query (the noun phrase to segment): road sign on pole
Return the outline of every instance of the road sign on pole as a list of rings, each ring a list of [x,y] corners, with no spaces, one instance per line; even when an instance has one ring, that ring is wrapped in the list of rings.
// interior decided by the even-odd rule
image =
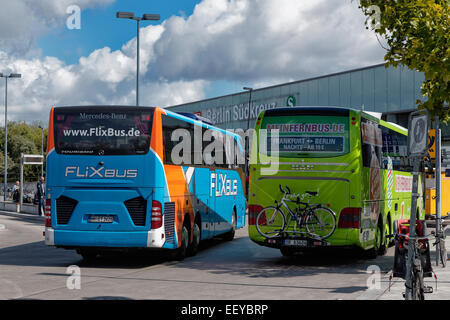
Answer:
[[[412,200],[411,203],[410,222],[409,233],[410,238],[414,238],[416,235],[416,223],[417,201],[419,196],[418,192],[419,174],[420,167],[424,157],[427,153],[429,120],[429,115],[427,110],[418,110],[420,111],[413,112],[409,115],[408,146],[408,154],[412,160],[413,164]],[[405,293],[405,299],[410,300],[414,299],[412,289],[412,272],[414,264],[415,241],[408,241],[408,259],[406,265],[406,269],[405,284],[406,288]]]
[[[422,157],[426,155],[428,143],[429,116],[427,110],[420,110],[410,114],[409,119],[408,145],[408,155],[412,157]]]

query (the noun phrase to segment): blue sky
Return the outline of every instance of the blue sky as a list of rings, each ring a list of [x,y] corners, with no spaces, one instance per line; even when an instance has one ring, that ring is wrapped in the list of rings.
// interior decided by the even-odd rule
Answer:
[[[120,11],[133,12],[137,17],[145,13],[160,13],[161,21],[141,21],[141,28],[151,25],[156,25],[173,16],[188,17],[192,15],[195,5],[201,2],[201,0],[146,1],[140,0],[117,0],[109,5],[83,9],[81,13],[81,29],[69,29],[63,25],[53,29],[47,34],[39,38],[36,42],[41,51],[43,56],[54,56],[68,64],[76,64],[81,56],[86,56],[101,46],[106,46],[114,50],[119,50],[123,44],[136,35],[136,22],[116,18],[116,12]],[[205,89],[205,98],[220,96],[241,91],[246,82],[230,80],[226,81],[216,81],[208,85]],[[71,16],[67,14],[64,18]]]
[[[37,44],[42,50],[43,56],[55,56],[69,64],[77,63],[80,56],[89,54],[93,51],[101,46],[107,46],[114,50],[120,49],[122,45],[136,35],[136,22],[116,18],[116,12],[121,11],[134,12],[136,16],[141,16],[145,13],[155,13],[161,15],[161,21],[145,21],[141,22],[141,28],[151,24],[158,24],[174,15],[185,16],[190,16],[195,6],[201,0],[157,1],[127,0],[118,0],[110,5],[84,9],[81,13],[81,29],[76,29],[70,30],[63,25],[58,28],[53,29],[50,33],[38,39]]]
[[[146,13],[161,14],[161,21],[142,22],[140,30],[140,101],[142,105],[170,106],[240,92],[244,86],[258,88],[375,64],[382,62],[384,53],[373,32],[365,29],[365,18],[358,6],[358,1],[342,0],[174,0],[168,1],[134,0],[0,0],[0,72],[22,72],[22,78],[8,85],[8,114],[12,119],[47,122],[48,111],[52,105],[134,104],[136,71],[136,22],[116,18],[116,11],[129,11],[139,15]],[[81,30],[69,30],[65,24],[70,15],[66,11],[71,4],[81,7]]]

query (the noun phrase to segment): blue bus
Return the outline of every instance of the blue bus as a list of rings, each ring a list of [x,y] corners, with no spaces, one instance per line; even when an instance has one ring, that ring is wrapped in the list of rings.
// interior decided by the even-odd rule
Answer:
[[[172,250],[177,259],[196,254],[200,241],[219,236],[232,241],[236,229],[244,227],[245,222],[246,200],[244,196],[245,180],[242,163],[243,150],[240,136],[191,118],[156,107],[96,106],[52,107],[50,114],[47,153],[47,177],[45,209],[45,244],[66,249],[74,249],[86,259],[91,259],[105,251],[112,250],[149,249]]]

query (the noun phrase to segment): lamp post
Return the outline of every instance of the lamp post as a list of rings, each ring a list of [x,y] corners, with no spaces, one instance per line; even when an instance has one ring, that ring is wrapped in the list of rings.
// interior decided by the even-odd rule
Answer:
[[[41,154],[43,157],[43,143],[44,129],[40,124],[39,127],[41,130]],[[41,172],[41,176],[44,176],[44,158],[42,158]]]
[[[243,89],[249,92],[249,100],[248,104],[249,108],[248,110],[249,110],[247,121],[247,131],[249,128],[250,116],[251,100],[251,99],[253,88],[247,87],[243,87]]]
[[[155,21],[160,20],[160,15],[158,14],[145,14],[141,17],[135,17],[133,12],[117,12],[115,17],[122,19],[128,19],[135,20],[137,23],[137,55],[136,88],[136,106],[139,106],[139,64],[140,52],[139,54],[140,48],[140,35],[139,37],[140,31],[140,21],[143,20],[151,20]]]
[[[250,141],[249,132],[248,130],[251,128],[249,127],[251,110],[251,99],[253,88],[249,87],[243,87],[243,89],[249,92],[248,112],[247,123],[247,132],[246,136],[247,140],[246,147],[246,165],[245,167],[246,171],[246,175],[248,178],[250,173],[249,166]],[[248,183],[246,183],[246,193],[248,193]]]
[[[0,73],[0,77],[6,78],[5,79],[5,139],[4,160],[4,200],[6,203],[7,185],[7,83],[8,78],[21,78],[21,74],[13,73],[7,75],[2,74],[4,73]]]

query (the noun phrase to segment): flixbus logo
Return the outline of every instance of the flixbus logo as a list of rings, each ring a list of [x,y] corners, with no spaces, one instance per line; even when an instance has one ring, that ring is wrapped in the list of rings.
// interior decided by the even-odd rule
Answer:
[[[228,179],[226,174],[221,174],[211,173],[210,192],[210,196],[215,195],[216,197],[237,195],[238,186],[237,185],[237,181],[235,178],[234,180]]]
[[[72,176],[82,178],[136,178],[138,173],[138,169],[108,169],[104,167],[96,168],[91,166],[89,167],[83,167],[69,166],[65,168],[65,177]]]

